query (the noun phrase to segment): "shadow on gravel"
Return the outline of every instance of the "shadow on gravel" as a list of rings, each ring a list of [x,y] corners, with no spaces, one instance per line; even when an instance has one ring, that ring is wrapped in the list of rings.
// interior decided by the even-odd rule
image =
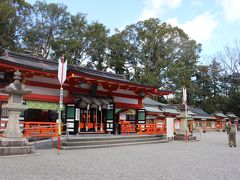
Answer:
[[[40,140],[36,140],[38,141],[32,140],[34,141],[29,140],[29,144],[35,146],[36,149],[51,149],[55,148],[55,144],[58,142],[56,140],[46,139],[42,139]]]

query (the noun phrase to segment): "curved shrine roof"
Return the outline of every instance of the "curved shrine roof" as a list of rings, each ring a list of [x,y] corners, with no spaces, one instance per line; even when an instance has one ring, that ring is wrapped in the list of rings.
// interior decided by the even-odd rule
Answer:
[[[136,91],[140,94],[144,89],[145,93],[149,93],[159,95],[167,95],[173,93],[170,91],[161,91],[154,87],[148,86],[143,85],[138,83],[134,83],[127,80],[124,75],[107,72],[86,68],[73,65],[68,65],[68,76],[76,74],[75,78],[79,78],[81,81],[81,78],[91,78],[84,81],[99,81],[103,84],[105,83],[108,87],[112,88],[112,85],[118,86],[122,86],[122,88],[126,88],[125,85],[129,89]],[[13,52],[5,49],[1,49],[4,51],[0,57],[0,68],[9,68],[23,70],[31,72],[35,71],[40,74],[43,73],[50,73],[53,77],[57,76],[58,67],[58,63],[54,61],[47,60],[43,58],[26,54]]]

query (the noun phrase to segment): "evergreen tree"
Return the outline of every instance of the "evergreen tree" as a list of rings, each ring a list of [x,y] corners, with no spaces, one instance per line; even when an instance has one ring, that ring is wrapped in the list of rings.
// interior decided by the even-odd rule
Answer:
[[[26,2],[23,0],[1,0],[0,3],[0,47],[9,48],[7,49],[14,50],[18,50],[21,42],[21,39],[23,31],[23,27],[26,26],[27,21],[31,10],[31,5]]]

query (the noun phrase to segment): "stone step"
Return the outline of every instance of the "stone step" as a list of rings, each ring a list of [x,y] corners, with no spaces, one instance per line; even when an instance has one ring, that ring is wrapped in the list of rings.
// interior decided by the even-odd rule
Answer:
[[[80,142],[85,141],[101,141],[110,140],[114,140],[121,139],[119,140],[128,139],[140,139],[156,137],[156,136],[157,135],[113,135],[109,136],[99,136],[101,137],[97,136],[93,137],[89,136],[83,137],[71,137],[69,140],[69,142],[77,142],[82,141]],[[158,136],[157,137],[163,137],[165,136],[160,135]]]
[[[154,136],[155,137],[150,136],[152,137],[136,138],[117,138],[103,139],[99,140],[99,139],[96,140],[92,139],[89,141],[80,141],[82,140],[76,141],[69,141],[71,142],[64,141],[62,142],[62,146],[78,146],[95,145],[112,144],[129,143],[133,143],[142,142],[158,140],[163,140],[161,139],[163,138]]]
[[[20,147],[15,146],[13,147],[0,147],[0,156],[16,155],[30,154],[34,154],[35,152],[35,147],[33,146],[18,146]]]
[[[111,147],[124,146],[136,145],[147,144],[164,143],[168,142],[169,141],[165,139],[163,140],[156,140],[146,141],[138,142],[126,143],[108,144],[104,144],[92,145],[76,146],[61,146],[61,149],[64,150],[69,150],[80,149],[84,149],[101,148]]]
[[[184,134],[177,134],[174,138],[174,140],[180,140],[185,141],[186,139],[186,135]],[[196,140],[196,136],[189,135],[188,137],[188,141]]]
[[[28,141],[24,138],[0,138],[0,147],[9,147],[20,146],[24,146],[28,145]]]
[[[23,138],[0,138],[0,156],[16,155],[31,154],[35,153],[35,146],[29,146],[28,143],[27,139]]]

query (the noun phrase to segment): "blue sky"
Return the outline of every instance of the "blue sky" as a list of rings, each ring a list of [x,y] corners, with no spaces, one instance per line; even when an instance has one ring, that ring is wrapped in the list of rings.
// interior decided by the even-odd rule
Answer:
[[[144,20],[153,17],[169,23],[174,26],[177,26],[181,28],[192,38],[202,44],[202,57],[214,55],[218,52],[223,50],[224,47],[233,45],[236,40],[240,40],[240,0],[46,0],[46,2],[61,3],[67,5],[69,11],[73,14],[80,12],[86,14],[89,22],[98,21],[102,23],[113,32],[115,28],[123,29],[126,25],[134,23],[140,20]],[[27,2],[34,3],[36,0],[27,0]]]

